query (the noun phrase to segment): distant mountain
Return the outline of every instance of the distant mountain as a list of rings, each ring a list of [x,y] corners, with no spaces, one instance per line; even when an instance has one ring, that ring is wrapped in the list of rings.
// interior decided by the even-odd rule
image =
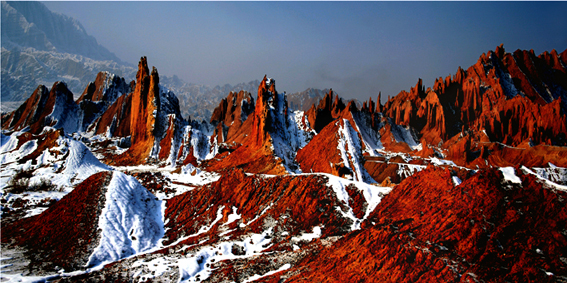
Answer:
[[[46,6],[39,2],[32,1],[28,2],[20,1],[14,2],[2,2],[2,47],[29,47],[33,48],[39,51],[52,51],[60,53],[65,53],[81,55],[99,61],[114,61],[121,64],[125,64],[119,58],[104,47],[100,45],[94,37],[89,35],[79,21],[73,18],[57,13],[51,12]]]
[[[222,86],[218,85],[214,87],[198,84],[186,82],[174,75],[173,77],[168,77],[164,76],[159,82],[166,86],[177,95],[179,101],[182,114],[185,118],[190,118],[194,120],[209,120],[214,110],[222,99],[228,96],[230,92],[237,92],[244,91],[256,94],[259,83],[258,79],[247,83],[240,83],[234,86],[227,84]]]
[[[325,94],[329,92],[329,89],[320,90],[320,89],[309,88],[301,92],[292,93],[287,95],[287,99],[290,108],[296,110],[307,111],[313,104],[317,104],[325,95]]]
[[[40,2],[32,1],[20,2],[2,2],[2,18],[1,22],[2,44],[1,54],[2,58],[1,74],[2,78],[2,90],[1,95],[2,101],[24,101],[40,84],[50,85],[55,81],[65,81],[70,90],[76,95],[80,93],[91,80],[101,71],[107,71],[130,80],[134,77],[136,69],[122,61],[115,55],[98,43],[95,38],[89,35],[77,20],[64,15],[52,12]]]
[[[35,2],[2,2],[2,47],[1,51],[2,61],[1,71],[2,81],[1,99],[3,112],[13,111],[28,98],[39,85],[51,85],[56,81],[64,81],[76,99],[101,70],[124,78],[128,82],[135,78],[136,68],[132,65],[124,62],[106,48],[100,45],[94,37],[89,35],[78,20],[49,10],[44,4]],[[256,80],[235,85],[226,84],[213,87],[185,82],[175,75],[171,77],[161,76],[161,83],[178,95],[182,116],[198,120],[208,120],[221,99],[227,97],[230,92],[246,91],[254,94],[260,82]],[[303,99],[308,108],[315,98]],[[309,90],[315,94],[322,91]]]

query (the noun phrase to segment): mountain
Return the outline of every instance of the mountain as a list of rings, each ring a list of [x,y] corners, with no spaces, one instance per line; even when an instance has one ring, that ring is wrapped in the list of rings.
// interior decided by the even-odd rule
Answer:
[[[157,69],[141,56],[135,82],[101,71],[76,100],[65,83],[56,81],[50,89],[42,85],[15,111],[3,114],[0,140],[2,227],[2,278],[9,280],[83,281],[332,282],[445,282],[484,281],[561,282],[567,280],[567,240],[566,225],[567,169],[565,82],[567,51],[540,53],[518,50],[509,54],[501,46],[480,56],[477,63],[426,88],[421,79],[411,88],[381,103],[381,94],[360,103],[345,100],[330,89],[322,93],[310,90],[298,95],[293,108],[288,95],[277,91],[275,79],[264,75],[254,91],[234,90],[218,101],[209,118],[199,121],[182,115],[179,98],[164,84]],[[315,98],[308,108],[300,103],[308,97]]]
[[[164,77],[163,84],[176,93],[180,102],[180,108],[184,117],[190,118],[196,120],[201,120],[208,121],[217,105],[223,98],[227,97],[230,92],[235,92],[246,91],[252,93],[254,93],[260,82],[257,80],[251,81],[247,83],[240,83],[233,86],[229,84],[219,85],[212,87],[209,86],[185,82],[176,76],[171,77]]]
[[[137,70],[135,66],[124,62],[111,52],[99,44],[93,36],[89,35],[78,20],[61,14],[52,12],[42,3],[34,1],[2,1],[2,48],[1,52],[2,60],[1,72],[2,80],[2,112],[14,111],[40,85],[50,85],[57,81],[64,81],[71,92],[79,95],[86,85],[102,71],[121,77],[128,82],[135,79]],[[174,75],[170,77],[162,76],[162,84],[175,92],[178,96],[183,116],[195,119],[208,120],[219,101],[231,92],[243,90],[253,92],[259,83],[257,80],[232,86],[228,84],[212,87],[185,82]]]
[[[123,77],[133,77],[135,69],[123,62],[115,55],[99,44],[94,37],[88,35],[83,26],[77,20],[64,15],[52,12],[40,2],[8,2],[2,1],[2,8],[2,95],[2,102],[17,101],[22,101],[41,84],[50,84],[56,81],[65,81],[72,92],[79,93],[90,80],[101,70],[105,70]]]
[[[75,19],[66,16],[62,14],[53,13],[40,2],[19,2],[2,2],[2,46],[8,48],[9,46],[30,47],[40,51],[52,51],[60,53],[78,54],[99,61],[112,61],[122,64],[124,63],[115,55],[102,46],[98,44],[95,38],[87,34],[83,26]]]
[[[312,104],[317,104],[325,95],[330,90],[326,89],[322,90],[319,89],[309,88],[304,91],[295,93],[287,95],[287,99],[289,103],[290,108],[295,110],[308,111]]]

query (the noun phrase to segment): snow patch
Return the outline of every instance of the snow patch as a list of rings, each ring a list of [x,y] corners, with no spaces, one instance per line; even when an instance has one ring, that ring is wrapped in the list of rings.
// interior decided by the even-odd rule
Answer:
[[[345,217],[354,220],[350,230],[356,230],[360,229],[360,225],[370,214],[376,207],[384,196],[390,192],[393,188],[385,187],[379,187],[361,182],[350,181],[330,174],[321,174],[328,178],[328,185],[333,189],[338,199],[347,207],[347,212],[343,211],[339,208]],[[349,205],[349,195],[345,188],[350,185],[360,191],[361,191],[366,201],[367,207],[365,214],[362,219],[358,219],[354,214],[353,210]]]
[[[343,119],[342,124],[339,128],[338,135],[339,133],[338,147],[344,166],[352,170],[354,174],[354,180],[369,183],[376,183],[368,173],[363,165],[363,160],[361,142],[356,131],[352,127],[347,119]]]
[[[146,268],[149,272],[142,274],[142,270],[132,276],[133,278],[137,278],[139,282],[143,282],[152,281],[152,279],[157,278],[161,276],[167,272],[173,269],[175,265],[174,260],[176,259],[166,256],[162,257],[159,257],[152,260],[146,262],[142,261],[138,261],[132,264],[132,268],[140,267],[142,266]]]
[[[450,166],[457,167],[457,165],[452,161],[448,160],[444,160],[433,157],[430,160],[431,164],[433,164],[439,166],[447,165]]]
[[[508,181],[513,183],[520,184],[522,183],[521,179],[517,176],[516,176],[514,167],[502,167],[498,169],[503,173],[504,177],[504,180]]]
[[[545,182],[547,185],[555,189],[567,192],[567,186],[557,184],[541,176],[535,172],[524,166],[523,165],[520,169],[525,173],[526,173],[534,175]]]
[[[239,219],[241,219],[241,215],[237,213],[237,209],[236,207],[232,207],[232,212],[229,216],[228,214],[227,222],[222,225],[224,226],[229,225],[231,223],[238,220]]]
[[[306,241],[311,241],[316,238],[319,238],[322,234],[321,228],[319,226],[315,226],[312,231],[314,232],[310,233],[301,233],[303,234],[299,237],[293,237],[292,240],[297,241],[303,240]]]
[[[3,167],[0,176],[0,197],[4,202],[3,207],[9,207],[19,200],[24,200],[27,205],[19,209],[25,212],[27,217],[39,214],[46,209],[37,206],[44,206],[44,204],[59,200],[68,193],[73,190],[75,186],[97,172],[111,170],[111,168],[98,160],[83,143],[66,137],[59,137],[55,147],[46,149],[37,157],[22,164],[20,161],[37,149],[37,141],[33,139],[24,143],[17,151],[14,144],[21,132],[16,132],[9,136],[2,136],[3,142],[0,153],[0,161]],[[19,182],[33,188],[40,188],[40,190],[31,189],[22,193],[14,194],[10,193],[5,190],[12,181]],[[13,180],[18,172],[29,172],[32,176]]]
[[[531,169],[539,176],[552,182],[563,185],[567,185],[567,168],[558,167],[550,163],[548,168],[543,168],[535,167]]]
[[[105,195],[106,199],[105,206],[99,219],[98,227],[102,230],[99,244],[91,255],[87,264],[90,267],[112,262],[150,249],[156,246],[164,234],[164,228],[161,201],[158,200],[133,177],[120,172],[114,171]]]
[[[391,131],[394,137],[397,142],[403,142],[407,144],[413,150],[419,150],[421,147],[416,136],[413,132],[411,128],[409,126],[405,126],[397,125],[392,122],[391,123]]]
[[[452,176],[452,179],[454,186],[459,186],[462,182],[460,178],[456,176]]]
[[[291,264],[285,264],[276,270],[268,272],[262,275],[258,275],[256,274],[253,276],[242,282],[245,283],[252,282],[262,278],[265,277],[275,274],[279,272],[284,271],[290,268],[291,268]]]
[[[253,234],[241,241],[233,241],[223,242],[217,245],[204,247],[199,250],[194,254],[189,257],[178,260],[180,276],[179,282],[197,282],[205,280],[209,277],[213,270],[210,263],[225,260],[244,258],[261,255],[263,250],[268,249],[271,245],[273,227],[271,227],[260,234]],[[233,254],[233,246],[238,246],[240,250],[239,255]]]
[[[7,136],[2,133],[0,133],[0,154],[2,153],[6,153],[13,150],[17,148],[18,141],[17,136],[22,133],[20,132],[16,132],[18,133],[14,133],[11,135]],[[2,164],[4,163],[3,161]]]

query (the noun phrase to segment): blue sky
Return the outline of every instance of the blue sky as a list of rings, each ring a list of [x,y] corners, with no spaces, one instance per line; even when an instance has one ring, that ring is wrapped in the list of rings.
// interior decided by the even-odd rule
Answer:
[[[383,98],[411,88],[422,77],[426,86],[431,86],[436,78],[454,74],[459,66],[466,68],[475,63],[481,54],[503,43],[508,53],[518,49],[534,49],[536,54],[554,49],[560,52],[567,48],[567,2],[43,2],[49,9],[78,19],[90,35],[124,61],[136,64],[141,56],[147,56],[149,64],[157,67],[161,75],[177,75],[185,81],[213,86],[227,83],[234,84],[262,78],[266,74],[276,79],[278,91],[297,92],[309,87],[332,88],[344,97],[361,99],[376,98],[380,90]]]

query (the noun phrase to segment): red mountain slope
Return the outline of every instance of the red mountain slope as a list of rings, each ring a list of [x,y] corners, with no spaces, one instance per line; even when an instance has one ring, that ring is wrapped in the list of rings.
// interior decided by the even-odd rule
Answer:
[[[404,181],[385,197],[368,219],[364,229],[349,234],[332,246],[304,260],[285,275],[286,282],[358,282],[362,281],[397,282],[462,282],[473,281],[496,282],[555,282],[567,274],[567,267],[563,257],[567,251],[567,236],[564,229],[567,218],[567,210],[562,203],[567,196],[565,192],[552,189],[541,183],[532,175],[521,175],[522,184],[506,183],[500,171],[495,169],[479,172],[458,186],[453,185],[449,170],[429,168]]]
[[[29,262],[28,266],[23,270],[24,274],[43,274],[47,272],[56,273],[62,268],[69,271],[83,268],[86,264],[89,256],[97,245],[97,229],[98,225],[96,221],[101,212],[105,197],[105,187],[109,184],[112,173],[108,172],[102,172],[93,175],[77,186],[74,190],[52,206],[42,214],[28,218],[24,218],[8,225],[2,222],[2,248],[9,250],[15,246],[20,246],[25,248],[24,254]]]

